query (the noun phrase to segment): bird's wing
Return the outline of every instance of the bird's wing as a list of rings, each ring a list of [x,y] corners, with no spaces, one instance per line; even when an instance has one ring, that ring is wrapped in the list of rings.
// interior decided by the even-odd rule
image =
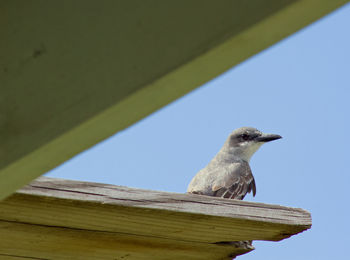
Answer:
[[[236,199],[242,200],[247,193],[253,192],[254,197],[256,193],[256,188],[255,181],[248,163],[244,162],[242,163],[238,163],[231,166],[227,168],[227,172],[218,179],[213,183],[212,190],[215,194],[213,196],[225,198]]]

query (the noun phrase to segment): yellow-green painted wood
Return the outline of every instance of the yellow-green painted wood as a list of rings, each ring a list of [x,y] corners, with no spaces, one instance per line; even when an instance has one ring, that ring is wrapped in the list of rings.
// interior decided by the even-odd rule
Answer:
[[[215,259],[220,260],[230,260],[235,256],[250,251],[228,246],[162,239],[154,237],[141,237],[127,234],[112,232],[101,232],[89,230],[84,230],[64,228],[52,226],[30,225],[32,224],[0,221],[0,244],[2,245],[0,249],[0,259],[4,260],[9,259],[41,259],[56,259],[99,260],[107,259],[112,260],[176,260],[180,259],[187,260],[211,260]]]
[[[0,47],[0,200],[26,183],[93,145],[130,125],[230,68],[344,4],[348,0],[249,0],[232,0],[212,1],[208,0],[174,1],[151,0],[147,1],[105,1],[80,0],[76,1],[12,0],[0,0],[0,30],[2,37]]]

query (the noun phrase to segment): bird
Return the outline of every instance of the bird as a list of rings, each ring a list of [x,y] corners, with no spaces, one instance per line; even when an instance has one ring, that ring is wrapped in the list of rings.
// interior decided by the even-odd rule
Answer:
[[[249,164],[252,155],[259,149],[262,144],[282,138],[280,135],[263,133],[257,129],[252,127],[242,127],[233,131],[229,136],[221,149],[205,168],[201,170],[194,176],[189,185],[187,191],[188,193],[233,199],[243,200],[247,193],[252,192],[254,197],[256,194],[256,186],[253,174]]]

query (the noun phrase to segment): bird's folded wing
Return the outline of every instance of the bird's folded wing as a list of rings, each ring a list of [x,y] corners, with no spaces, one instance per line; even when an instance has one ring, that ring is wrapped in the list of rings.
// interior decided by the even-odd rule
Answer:
[[[213,183],[212,190],[214,192],[214,196],[219,197],[225,198],[238,199],[242,200],[246,194],[252,191],[254,197],[256,193],[256,188],[255,181],[248,163],[239,163],[231,165],[225,169],[225,173],[220,175],[221,178],[219,178]]]

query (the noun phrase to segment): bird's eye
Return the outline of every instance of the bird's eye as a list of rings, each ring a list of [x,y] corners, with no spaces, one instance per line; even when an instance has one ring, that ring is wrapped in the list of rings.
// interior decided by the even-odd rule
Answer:
[[[241,137],[243,140],[248,140],[249,139],[249,135],[247,134],[242,134]]]

